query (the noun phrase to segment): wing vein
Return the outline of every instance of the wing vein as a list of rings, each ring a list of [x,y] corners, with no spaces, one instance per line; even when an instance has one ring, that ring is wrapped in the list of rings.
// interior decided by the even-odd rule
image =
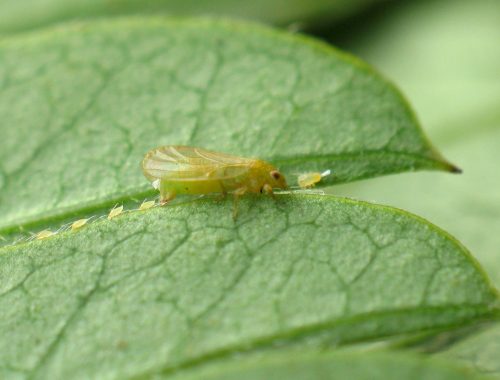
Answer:
[[[184,146],[164,146],[153,150],[148,153],[143,161],[143,170],[146,176],[151,179],[168,179],[174,181],[194,181],[218,180],[234,178],[247,173],[251,165],[254,160],[222,153],[214,152],[199,148]]]

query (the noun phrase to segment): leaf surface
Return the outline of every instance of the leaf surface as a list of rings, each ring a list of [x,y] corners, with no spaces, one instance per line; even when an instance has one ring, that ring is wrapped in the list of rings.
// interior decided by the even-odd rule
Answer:
[[[278,195],[275,200],[262,197],[248,197],[241,202],[239,219],[234,223],[231,216],[231,201],[208,199],[124,214],[113,219],[94,222],[75,232],[66,232],[47,239],[0,249],[0,337],[0,366],[4,379],[16,375],[34,378],[124,378],[191,367],[233,354],[302,346],[337,345],[403,334],[440,330],[494,317],[497,296],[468,252],[450,236],[423,220],[399,210],[330,196],[296,195]]]
[[[433,149],[423,135],[411,110],[398,91],[363,63],[326,45],[305,37],[296,36],[253,25],[213,20],[171,20],[146,18],[87,23],[63,27],[42,33],[6,39],[0,43],[0,158],[0,234],[7,235],[20,227],[40,229],[59,224],[61,219],[84,215],[132,198],[140,199],[155,193],[141,173],[140,163],[145,153],[156,146],[182,144],[268,160],[281,168],[292,185],[301,171],[333,169],[334,174],[322,182],[342,182],[409,170],[430,169],[453,170]]]

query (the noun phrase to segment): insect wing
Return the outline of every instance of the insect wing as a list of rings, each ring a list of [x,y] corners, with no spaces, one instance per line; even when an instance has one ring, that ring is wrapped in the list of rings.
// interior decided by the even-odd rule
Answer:
[[[193,180],[205,180],[209,178],[214,178],[221,179],[235,177],[246,173],[254,160],[210,151],[199,148],[184,146],[165,146],[150,151],[143,160],[143,170],[146,177],[151,180],[159,179],[180,180],[186,181]]]

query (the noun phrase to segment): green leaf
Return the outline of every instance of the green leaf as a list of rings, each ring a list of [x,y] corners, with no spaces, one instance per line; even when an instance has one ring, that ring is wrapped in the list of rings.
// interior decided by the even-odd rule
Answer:
[[[235,223],[231,216],[232,202],[209,199],[128,213],[109,221],[94,222],[78,231],[61,233],[55,237],[0,249],[0,311],[0,364],[5,376],[28,375],[34,378],[121,378],[188,367],[232,354],[298,346],[336,345],[402,334],[445,329],[491,318],[494,314],[497,296],[467,251],[449,235],[423,220],[398,210],[340,198],[297,194],[277,196],[275,200],[257,196],[244,199],[240,205],[240,217]]]
[[[392,352],[372,353],[344,353],[320,352],[302,352],[270,355],[265,357],[228,361],[186,371],[168,378],[174,380],[195,380],[199,379],[208,380],[214,379],[221,380],[254,380],[269,379],[278,380],[282,379],[291,380],[329,379],[384,380],[414,379],[419,380],[423,379],[444,380],[468,379],[481,378],[471,373],[452,366],[445,362],[426,359],[416,356]]]
[[[42,3],[35,0],[1,0],[0,5],[0,33],[6,33],[20,31],[67,20],[97,17],[133,14],[159,14],[183,16],[216,15],[257,20],[284,25],[298,22],[302,25],[313,21],[326,22],[331,25],[332,21],[337,21],[379,0],[255,0],[246,2],[230,0],[210,0],[206,1],[188,0],[147,0],[143,1],[131,0],[116,0],[112,2],[104,0],[74,0],[70,1],[52,0],[46,0]]]
[[[202,20],[125,19],[68,26],[46,32],[3,40],[0,44],[0,118],[6,127],[0,130],[0,234],[6,235],[21,227],[34,229],[60,224],[60,220],[98,211],[132,197],[138,199],[155,194],[141,173],[140,163],[145,152],[158,145],[185,144],[241,155],[267,159],[280,166],[293,185],[297,173],[306,170],[323,170],[331,168],[335,173],[324,181],[341,182],[408,170],[427,169],[455,170],[433,150],[420,130],[411,110],[398,91],[361,62],[326,45],[305,37],[291,35],[256,26],[225,21]]]

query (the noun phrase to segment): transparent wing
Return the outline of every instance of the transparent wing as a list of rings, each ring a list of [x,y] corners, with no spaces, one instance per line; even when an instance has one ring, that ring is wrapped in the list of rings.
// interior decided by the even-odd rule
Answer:
[[[205,149],[186,146],[165,146],[154,149],[147,153],[143,161],[143,169],[145,176],[152,180],[168,178],[174,180],[199,180],[216,178],[221,179],[239,176],[247,172],[251,164],[254,160],[206,150]]]

